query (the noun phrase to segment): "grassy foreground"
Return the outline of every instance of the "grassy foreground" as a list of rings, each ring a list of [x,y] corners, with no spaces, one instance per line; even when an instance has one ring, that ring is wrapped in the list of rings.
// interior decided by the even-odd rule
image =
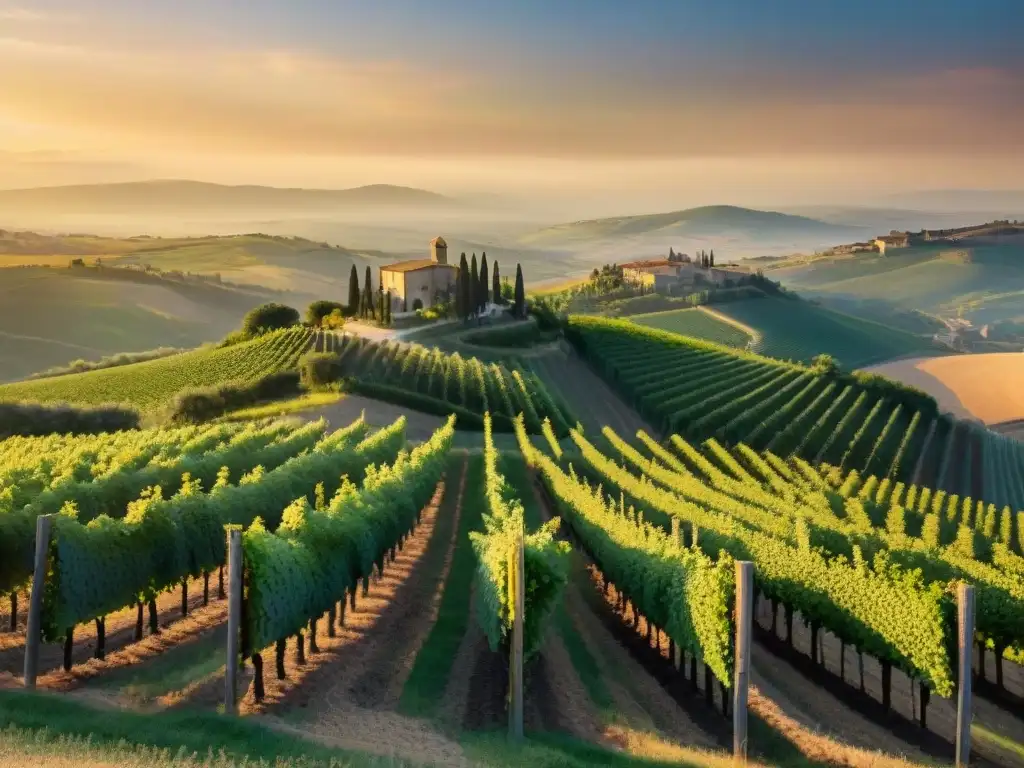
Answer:
[[[146,768],[160,766],[219,768],[271,766],[278,768],[400,768],[417,764],[403,760],[332,748],[262,726],[252,718],[232,718],[216,714],[183,710],[146,714],[123,710],[97,709],[63,695],[0,690],[0,753],[0,765],[12,768],[44,764],[56,768]],[[504,768],[529,764],[535,768],[584,768],[588,766],[608,766],[612,768],[641,768],[665,766],[731,766],[731,759],[680,748],[678,755],[656,755],[657,759],[635,757],[552,733],[529,738],[521,747],[510,746],[502,733],[466,734],[462,741],[469,764]]]
[[[408,765],[404,763],[322,746],[290,735],[275,732],[250,720],[194,711],[169,711],[156,714],[145,714],[122,710],[96,709],[63,696],[17,691],[0,691],[0,722],[6,723],[6,731],[0,731],[0,765],[37,765],[32,757],[45,756],[47,766],[62,760],[69,764],[90,764],[77,761],[77,757],[87,758],[97,765],[207,765],[230,766],[244,763],[289,766],[353,766]]]

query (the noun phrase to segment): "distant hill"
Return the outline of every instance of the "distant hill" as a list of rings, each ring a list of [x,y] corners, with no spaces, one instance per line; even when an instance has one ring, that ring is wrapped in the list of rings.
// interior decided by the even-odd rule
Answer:
[[[829,310],[806,301],[768,297],[725,303],[713,307],[716,313],[752,330],[754,335],[750,350],[766,356],[809,363],[816,355],[824,353],[833,356],[844,368],[853,369],[912,354],[925,355],[938,353],[934,345],[925,338],[879,324]]]
[[[61,366],[77,359],[92,360],[120,352],[138,352],[163,347],[191,347],[219,339],[239,326],[244,313],[256,305],[281,297],[256,290],[217,286],[213,284],[167,279],[123,269],[87,267],[64,267],[21,267],[0,270],[0,381],[11,381],[54,366]]]
[[[47,265],[66,267],[73,257],[82,257],[89,265],[99,258],[104,265],[148,267],[166,272],[178,272],[219,277],[225,282],[290,293],[298,303],[311,298],[346,296],[351,266],[355,263],[362,281],[366,266],[372,267],[376,278],[376,267],[408,256],[391,252],[349,249],[323,242],[316,242],[302,238],[256,234],[183,238],[161,238],[149,237],[115,238],[86,235],[46,235],[28,232],[5,232],[0,229],[0,267]]]
[[[918,231],[922,229],[942,229],[965,226],[975,223],[981,218],[977,212],[948,212],[910,209],[896,206],[881,207],[819,205],[797,207],[783,210],[783,212],[812,218],[830,224],[849,227],[859,227],[870,229],[873,234],[883,234],[892,230],[905,231]],[[988,218],[1000,218],[993,215]]]
[[[898,193],[887,196],[886,200],[894,205],[933,211],[950,212],[990,212],[1001,217],[1006,216],[1024,218],[1024,190],[978,190],[948,189]]]
[[[605,218],[568,223],[544,228],[524,237],[521,241],[535,246],[574,248],[610,243],[631,244],[643,247],[665,249],[670,245],[685,252],[692,247],[706,247],[710,242],[732,243],[745,250],[749,247],[795,246],[800,243],[827,244],[866,234],[861,228],[835,225],[802,216],[723,205],[717,205],[656,214]],[[730,258],[736,255],[734,247],[728,254]]]
[[[191,347],[219,339],[238,326],[247,309],[267,301],[280,301],[301,310],[314,298],[345,300],[351,266],[356,265],[361,282],[369,265],[377,280],[377,266],[406,257],[398,253],[353,250],[300,238],[254,234],[222,237],[170,238],[113,238],[84,235],[59,236],[0,230],[0,382],[79,359],[93,360],[119,352],[137,352],[162,347]],[[81,260],[84,266],[70,267],[72,260]]]
[[[804,294],[861,301],[881,301],[901,310],[916,310],[946,317],[955,317],[958,313],[978,324],[1024,319],[1024,243],[1011,241],[1004,243],[940,243],[890,250],[884,255],[869,252],[849,256],[801,257],[765,264],[771,278]]]
[[[281,188],[265,186],[232,186],[185,180],[156,180],[135,182],[0,190],[0,218],[23,212],[49,209],[65,214],[129,213],[153,210],[264,211],[305,209],[315,211],[336,209],[441,206],[455,205],[455,200],[427,190],[382,184],[346,189]]]

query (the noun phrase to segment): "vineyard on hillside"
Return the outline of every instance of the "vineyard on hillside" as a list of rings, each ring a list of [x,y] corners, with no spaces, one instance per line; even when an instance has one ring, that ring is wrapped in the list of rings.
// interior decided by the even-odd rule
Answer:
[[[897,482],[932,486],[958,496],[1017,508],[1024,492],[1024,446],[937,413],[934,402],[914,391],[855,377],[837,376],[795,364],[749,354],[655,330],[642,329],[628,322],[570,317],[568,336],[588,360],[646,417],[666,434],[677,432],[694,441],[712,438],[726,445],[743,443],[757,450],[767,449],[782,457],[798,456],[812,463],[824,463]]]
[[[700,309],[682,309],[638,315],[630,319],[641,325],[708,341],[740,349],[745,348],[751,340],[750,336],[738,327],[722,321]]]
[[[949,698],[955,678],[955,633],[949,585],[964,579],[977,586],[977,642],[995,648],[998,687],[1003,685],[1004,652],[1024,651],[1024,514],[1004,510],[998,529],[989,524],[990,517],[916,487],[891,486],[874,478],[862,483],[857,474],[825,477],[801,459],[786,460],[741,445],[730,451],[712,443],[701,450],[675,435],[668,449],[640,432],[642,452],[606,428],[605,436],[619,455],[606,455],[575,429],[571,435],[577,450],[553,461],[520,436],[522,451],[538,469],[566,519],[575,527],[581,515],[589,519],[584,538],[600,533],[600,547],[609,546],[605,537],[620,528],[633,540],[634,559],[646,548],[662,553],[677,553],[683,542],[721,564],[728,556],[754,562],[757,594],[771,602],[774,616],[781,606],[791,644],[794,612],[811,625],[812,639],[822,629],[856,650],[877,658],[885,668],[896,668],[940,696]],[[643,589],[630,597],[655,624],[700,659],[729,661],[727,637],[713,617],[727,615],[728,595],[718,598],[705,582],[698,605],[702,612],[686,617],[682,630],[668,612],[674,602]],[[642,584],[686,584],[697,576],[649,577]],[[604,570],[615,571],[598,550],[594,556]],[[662,567],[679,554],[656,556]],[[817,662],[817,640],[811,639],[811,660]],[[883,689],[883,705],[890,707],[890,688]],[[727,686],[729,678],[720,667],[714,671]],[[641,574],[639,562],[630,569]]]
[[[561,683],[567,673],[588,680],[611,671],[588,655],[594,625],[583,638],[573,627],[582,610],[597,611],[626,646],[666,680],[684,680],[704,697],[706,728],[724,730],[734,682],[735,560],[752,561],[759,613],[773,615],[758,631],[758,643],[796,655],[793,637],[809,630],[811,664],[825,669],[824,647],[833,643],[882,669],[882,688],[871,688],[889,716],[919,718],[946,740],[956,661],[951,585],[965,579],[977,588],[977,641],[997,663],[978,691],[988,698],[975,719],[987,726],[992,708],[1023,694],[1015,660],[1024,646],[1024,513],[965,501],[932,488],[747,446],[673,435],[662,444],[649,435],[583,434],[575,428],[560,442],[549,420],[541,423],[542,439],[530,438],[522,413],[512,419],[521,456],[495,450],[490,416],[484,416],[483,455],[451,456],[454,418],[417,448],[407,450],[403,419],[376,431],[361,420],[329,432],[323,422],[223,424],[74,437],[13,438],[0,442],[0,590],[15,597],[31,591],[36,518],[51,514],[40,617],[43,641],[64,651],[46,663],[47,685],[85,685],[104,673],[104,657],[153,667],[198,653],[200,674],[175,695],[208,708],[222,702],[226,604],[231,582],[226,531],[242,531],[238,651],[246,712],[310,712],[330,720],[332,733],[357,734],[382,701],[426,715],[444,713],[451,690],[461,690],[464,727],[487,728],[504,723],[514,599],[509,559],[522,532],[527,720],[571,704]],[[415,591],[427,575],[446,583],[435,618],[431,591]],[[418,566],[424,527],[442,538]],[[188,635],[189,613],[215,625],[196,638]],[[597,608],[579,604],[581,585],[593,587]],[[18,646],[0,646],[8,671]],[[398,675],[399,657],[413,659],[408,677]],[[331,711],[338,695],[359,706]],[[413,593],[396,591],[403,580],[413,581]],[[180,594],[180,610],[166,600]]]
[[[715,307],[720,313],[759,332],[751,351],[774,358],[809,363],[817,354],[830,354],[845,368],[853,369],[908,355],[926,355],[935,350],[928,340],[887,326],[831,311],[803,301],[769,297],[763,300],[734,302]]]
[[[0,386],[0,400],[10,400],[83,404],[123,403],[145,411],[161,407],[182,390],[238,381],[252,381],[272,373],[296,369],[300,358],[314,342],[314,332],[301,326],[269,333],[252,340],[221,348],[204,348],[146,362],[82,373],[16,383]]]
[[[358,337],[339,338],[328,333],[325,339],[316,341],[316,347],[333,356],[325,362],[326,378],[348,379],[352,390],[370,397],[438,415],[457,414],[460,427],[483,429],[483,414],[491,412],[495,428],[511,431],[513,417],[523,412],[530,433],[540,434],[544,420],[549,420],[559,437],[564,437],[576,419],[563,400],[554,395],[537,375],[524,366],[486,363],[475,357],[464,358],[458,352],[449,354],[438,349],[400,342],[376,342]]]
[[[567,732],[582,745],[569,767],[608,763],[598,744],[612,721],[624,730],[675,728],[672,743],[714,751],[732,742],[731,712],[750,666],[750,754],[768,766],[806,757],[796,741],[819,754],[842,746],[853,766],[872,764],[873,750],[945,759],[952,752],[958,680],[957,589],[973,585],[974,721],[982,764],[1006,765],[1005,754],[1021,753],[1019,704],[1024,700],[1024,455],[1022,443],[938,414],[933,399],[886,380],[777,360],[631,321],[571,316],[565,334],[581,356],[557,350],[494,364],[418,345],[291,329],[238,345],[166,358],[208,360],[246,351],[264,367],[285,365],[370,397],[449,417],[423,443],[409,442],[404,416],[379,429],[366,419],[258,420],[74,436],[14,437],[0,442],[0,680],[17,675],[44,691],[82,689],[126,708],[224,710],[271,717],[346,747],[452,764],[462,757],[451,735],[506,728],[520,711],[526,733]],[[563,402],[577,393],[588,411],[584,429]],[[740,615],[753,618],[747,653],[740,652]],[[658,434],[608,388],[623,392]],[[500,429],[514,431],[515,441],[495,441]],[[479,432],[455,437],[456,424]]]

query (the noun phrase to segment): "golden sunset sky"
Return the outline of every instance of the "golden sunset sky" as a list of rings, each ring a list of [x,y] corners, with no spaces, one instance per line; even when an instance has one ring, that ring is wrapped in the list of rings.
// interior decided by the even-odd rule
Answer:
[[[1011,0],[757,2],[664,0],[472,3],[453,0],[249,0],[97,0],[26,0],[11,6],[0,0],[0,188],[173,177],[233,183],[331,187],[390,182],[451,192],[619,195],[645,205],[656,198],[684,202],[779,200],[785,202],[855,199],[906,189],[1024,187],[1024,3]]]

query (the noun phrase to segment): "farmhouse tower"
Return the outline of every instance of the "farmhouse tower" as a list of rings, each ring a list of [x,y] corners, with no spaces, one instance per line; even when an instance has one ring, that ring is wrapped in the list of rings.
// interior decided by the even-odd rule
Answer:
[[[437,264],[448,265],[447,256],[447,245],[443,237],[439,236],[430,241],[430,255],[431,261]]]

